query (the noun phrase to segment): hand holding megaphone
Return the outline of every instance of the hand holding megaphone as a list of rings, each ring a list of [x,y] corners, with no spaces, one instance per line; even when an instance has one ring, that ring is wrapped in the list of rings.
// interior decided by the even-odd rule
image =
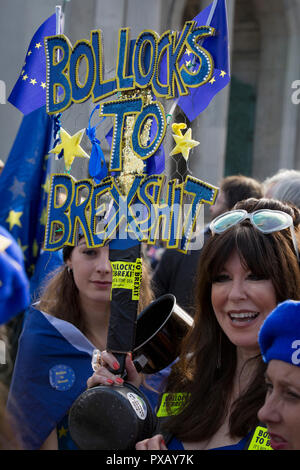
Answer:
[[[113,370],[119,371],[120,365],[116,357],[111,353],[105,350],[103,351],[95,350],[92,361],[92,367],[94,371],[93,375],[87,380],[87,387],[90,388],[100,385],[106,385],[110,386],[115,385],[123,385],[124,381],[125,375],[121,376],[110,371]],[[128,353],[125,360],[126,382],[130,383],[138,389],[143,381],[135,366],[130,353]]]
[[[123,450],[134,449],[136,443],[152,436],[157,433],[157,419],[146,396],[139,389],[141,379],[138,371],[148,374],[156,373],[171,364],[177,357],[181,340],[193,325],[193,319],[177,305],[175,297],[169,293],[152,302],[138,317],[135,344],[132,352],[133,362],[129,354],[123,354],[125,367],[120,376],[118,368],[119,357],[107,351],[102,351],[98,360],[98,367],[88,382],[89,389],[81,394],[71,407],[69,414],[69,428],[72,438],[79,448],[83,450]],[[118,383],[118,379],[124,379],[124,384]]]

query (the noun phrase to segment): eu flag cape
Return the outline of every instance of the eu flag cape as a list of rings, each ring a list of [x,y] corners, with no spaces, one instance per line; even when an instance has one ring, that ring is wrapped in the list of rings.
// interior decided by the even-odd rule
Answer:
[[[91,363],[94,346],[75,326],[66,321],[62,320],[40,311],[33,306],[29,310],[19,342],[19,346],[8,399],[7,409],[12,419],[12,426],[24,449],[38,450],[51,432],[65,419],[71,406],[78,396],[86,390],[87,379],[93,374]],[[142,386],[141,390],[149,399],[154,410],[156,406],[163,384],[170,371],[169,367],[159,372],[159,373],[147,376],[146,383],[155,390]]]
[[[75,400],[86,388],[86,382],[93,372],[91,365],[92,354],[94,347],[84,335],[73,325],[68,322],[56,318],[31,307],[22,332],[8,399],[7,409],[12,418],[12,426],[25,449],[35,450],[39,449],[50,433],[64,417]]]

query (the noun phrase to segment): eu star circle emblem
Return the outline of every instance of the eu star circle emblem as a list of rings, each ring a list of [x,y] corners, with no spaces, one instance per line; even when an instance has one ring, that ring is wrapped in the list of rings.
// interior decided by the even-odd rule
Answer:
[[[70,389],[73,385],[75,380],[75,374],[72,368],[66,365],[59,364],[52,367],[49,371],[49,377],[50,385],[54,388],[59,391],[66,391]]]

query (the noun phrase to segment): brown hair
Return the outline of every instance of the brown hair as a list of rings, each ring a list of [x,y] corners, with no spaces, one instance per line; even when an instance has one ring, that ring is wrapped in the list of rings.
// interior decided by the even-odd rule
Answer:
[[[232,176],[225,177],[222,181],[220,187],[224,194],[226,203],[228,208],[231,210],[238,201],[242,201],[249,198],[254,198],[259,199],[263,197],[262,184],[253,178],[242,175],[230,175]]]
[[[220,272],[233,250],[237,249],[241,259],[253,273],[270,279],[274,286],[278,303],[287,299],[300,300],[300,273],[291,238],[289,229],[265,235],[252,227],[251,223],[247,220],[230,228],[222,234],[213,236],[206,242],[199,263],[196,296],[196,311],[193,328],[184,340],[179,361],[173,368],[168,381],[167,392],[186,392],[190,394],[187,404],[178,415],[172,416],[164,423],[167,430],[183,440],[198,441],[212,437],[227,417],[236,367],[236,349],[221,329],[216,319],[211,302],[211,287],[214,279]],[[235,436],[245,436],[257,423],[257,412],[264,402],[264,374],[265,366],[260,356],[252,359],[255,363],[255,372],[248,388],[231,407],[229,419],[230,435]],[[289,213],[293,218],[296,227],[300,222],[299,211],[277,201],[262,199],[250,199],[236,205],[250,212],[264,208],[281,210]]]

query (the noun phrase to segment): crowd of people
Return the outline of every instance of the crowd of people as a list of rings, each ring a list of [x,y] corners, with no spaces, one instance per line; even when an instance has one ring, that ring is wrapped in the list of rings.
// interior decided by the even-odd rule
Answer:
[[[178,358],[158,377],[153,412],[157,413],[163,401],[168,414],[161,419],[156,433],[136,443],[135,450],[247,450],[255,429],[261,425],[269,431],[271,449],[300,450],[300,269],[299,265],[300,223],[300,171],[282,170],[262,183],[242,175],[235,175],[222,179],[217,201],[211,208],[211,219],[204,228],[204,246],[187,254],[166,249],[152,273],[146,254],[142,259],[143,270],[139,313],[156,298],[169,293],[174,295],[177,302],[193,319],[193,326],[182,341]],[[20,336],[6,403],[6,413],[0,418],[6,431],[2,447],[39,450],[78,449],[68,430],[68,410],[83,391],[98,385],[111,387],[124,385],[124,377],[119,374],[120,365],[117,358],[106,349],[111,307],[112,270],[110,260],[109,246],[88,249],[84,237],[80,237],[77,246],[63,248],[62,265],[54,272],[39,298],[28,307]],[[126,381],[147,392],[147,381],[152,379],[136,370],[131,354],[126,357]],[[101,352],[101,360],[93,373],[91,359],[95,349]],[[172,404],[178,394],[184,398],[174,412]]]

